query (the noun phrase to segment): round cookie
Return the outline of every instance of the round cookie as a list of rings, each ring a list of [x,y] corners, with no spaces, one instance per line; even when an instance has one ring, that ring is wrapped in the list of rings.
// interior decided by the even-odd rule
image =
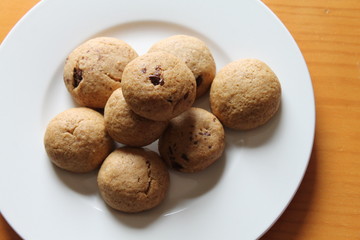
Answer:
[[[73,172],[88,172],[97,168],[104,160],[113,149],[113,141],[106,132],[105,127],[104,119],[102,115],[94,110],[87,108],[72,108],[61,113],[54,117],[49,123],[46,130],[44,138],[44,143],[46,151],[49,157],[54,164],[63,169]]]
[[[252,129],[264,124],[278,111],[281,97],[281,88],[279,80],[275,74],[266,64],[259,60],[255,59],[242,59],[228,64],[218,72],[212,84],[210,92],[210,105],[212,111],[226,127],[242,130]]]
[[[197,92],[196,97],[198,98],[206,93],[210,86],[215,76],[216,71],[216,67],[214,59],[209,49],[203,41],[195,37],[184,35],[175,35],[168,38],[162,40],[156,43],[150,48],[149,52],[161,51],[165,51],[174,55],[178,57],[183,60],[193,73],[195,77],[197,86]]]
[[[157,153],[141,148],[136,148],[124,147],[116,150],[108,156],[100,168],[97,179],[100,192],[103,199],[112,208],[125,212],[132,213],[144,211],[155,207],[163,201],[169,188],[169,174],[165,165]]]
[[[75,101],[82,106],[97,108],[104,108],[107,100],[115,89],[119,88],[125,66],[132,60],[138,56],[136,52],[129,45],[123,41],[115,38],[105,37],[99,37],[87,41],[79,46],[69,54],[66,60],[63,74],[65,85]]]
[[[106,128],[110,136],[116,141],[126,145],[139,147],[148,145],[158,139],[167,126],[168,121],[155,121],[144,118],[136,114],[130,109],[123,96],[121,88],[115,90],[108,100],[104,110],[104,116]]]
[[[155,52],[151,53],[147,53],[135,59],[128,64],[123,72],[122,87],[123,94],[131,109],[137,114],[143,117],[156,121],[166,121],[178,115],[191,107],[196,97],[196,84],[194,76],[185,63],[175,56],[165,52]]]
[[[225,139],[224,128],[218,119],[211,113],[203,109],[193,107],[170,121],[168,126],[159,140],[159,150],[160,154],[167,165],[178,171],[191,173],[201,171],[209,166],[222,156],[225,146]]]

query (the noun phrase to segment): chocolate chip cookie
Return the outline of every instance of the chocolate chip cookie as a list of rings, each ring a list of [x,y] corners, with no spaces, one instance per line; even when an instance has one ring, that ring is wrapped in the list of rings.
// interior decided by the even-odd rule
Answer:
[[[87,108],[72,108],[60,113],[51,120],[47,127],[44,138],[44,143],[46,151],[51,161],[57,166],[63,169],[73,172],[88,172],[97,168],[104,160],[113,149],[113,141],[107,133],[105,129],[105,125],[103,116],[94,110]]]
[[[147,53],[131,61],[124,69],[122,83],[122,89],[125,100],[133,111],[140,116],[156,121],[166,121],[178,115],[191,107],[196,97],[196,84],[194,76],[190,70],[183,61],[171,54],[164,52]]]
[[[156,43],[150,48],[149,52],[165,51],[174,55],[178,57],[183,60],[193,73],[196,80],[197,90],[196,98],[198,98],[203,95],[207,92],[215,76],[216,71],[216,67],[214,59],[209,49],[205,43],[201,40],[195,37],[186,35],[175,35],[168,38],[162,40]]]
[[[221,157],[225,147],[225,139],[223,126],[217,118],[211,113],[203,109],[193,107],[170,121],[168,126],[159,140],[159,150],[160,154],[167,165],[176,170],[183,172],[198,172],[208,167],[218,159]]]
[[[109,206],[115,209],[125,212],[132,213],[144,211],[155,207],[163,201],[169,188],[169,174],[165,165],[157,153],[141,148],[136,148],[124,147],[116,150],[108,156],[102,165],[99,171],[97,180],[99,189],[102,197]]]
[[[212,111],[226,127],[243,130],[252,129],[262,125],[269,121],[279,109],[281,94],[281,88],[279,80],[273,71],[262,61],[255,59],[242,59],[228,64],[218,72],[212,84],[210,92],[210,103]]]
[[[155,121],[144,118],[136,114],[130,109],[123,96],[121,87],[113,92],[108,101],[105,107],[104,111],[104,115],[106,128],[110,136],[116,141],[126,145],[139,147],[148,145],[158,139],[167,126],[168,121]]]
[[[123,71],[126,65],[138,55],[126,42],[115,38],[105,37],[99,37],[87,41],[72,51],[66,60],[64,68],[64,81],[68,91],[69,91],[75,101],[82,106],[85,106],[95,108],[104,108],[106,102],[114,90],[120,87]]]

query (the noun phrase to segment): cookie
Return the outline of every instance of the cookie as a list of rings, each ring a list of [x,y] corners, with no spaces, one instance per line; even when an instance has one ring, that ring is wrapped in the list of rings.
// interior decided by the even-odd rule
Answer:
[[[154,52],[152,53],[147,53],[135,59],[128,64],[123,72],[122,87],[123,94],[127,103],[135,113],[143,117],[156,121],[166,121],[178,115],[191,107],[196,97],[196,84],[194,76],[190,70],[183,61],[171,54],[164,52]]]
[[[82,44],[70,53],[66,60],[64,68],[64,81],[67,89],[70,93],[75,101],[80,105],[95,108],[104,108],[107,100],[113,91],[121,86],[122,73],[126,65],[132,60],[138,56],[136,52],[129,45],[123,41],[115,38],[105,37],[100,37],[89,40]]]
[[[46,151],[51,161],[57,166],[68,171],[81,173],[82,172],[88,172],[93,170],[100,166],[100,165],[112,150],[113,148],[113,141],[107,133],[105,129],[105,125],[103,116],[94,110],[87,108],[72,108],[61,113],[54,117],[49,123],[46,130],[44,138],[44,143]]]
[[[148,145],[158,139],[167,126],[168,121],[155,121],[144,118],[136,114],[130,109],[123,96],[121,88],[116,90],[115,90],[108,100],[104,110],[104,116],[106,128],[109,134],[114,140],[118,142],[126,145],[139,147]]]
[[[203,109],[193,107],[170,121],[168,127],[160,138],[158,147],[161,156],[168,166],[176,170],[183,172],[198,172],[208,167],[221,157],[225,147],[225,139],[223,126],[217,118],[211,113]]]
[[[252,129],[262,125],[269,121],[279,109],[281,94],[281,88],[279,80],[273,71],[262,61],[255,59],[242,59],[230,63],[218,72],[212,84],[210,92],[210,104],[212,112],[217,116],[224,125],[230,128],[242,130]]]
[[[136,148],[124,147],[116,150],[108,156],[100,168],[97,179],[101,196],[108,205],[114,209],[129,213],[141,212],[155,207],[163,201],[169,188],[169,174],[165,165],[157,153],[141,148]]]
[[[174,55],[178,57],[183,61],[184,61],[189,68],[193,73],[196,80],[197,90],[196,97],[198,98],[203,95],[207,92],[215,76],[216,71],[216,67],[214,59],[209,49],[205,43],[201,40],[195,37],[184,35],[175,35],[168,38],[162,40],[156,43],[150,48],[149,52],[165,51]]]

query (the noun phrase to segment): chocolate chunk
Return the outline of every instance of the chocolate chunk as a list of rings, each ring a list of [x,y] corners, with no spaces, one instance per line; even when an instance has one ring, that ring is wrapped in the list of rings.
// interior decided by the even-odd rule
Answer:
[[[176,170],[180,170],[184,168],[182,165],[176,162],[171,162],[171,164],[172,168]]]
[[[82,70],[78,68],[74,68],[73,73],[73,84],[74,88],[78,87],[78,86],[83,79],[82,74],[83,71]]]
[[[156,74],[149,75],[149,79],[154,86],[158,85],[162,85],[160,86],[164,85],[164,81],[161,77],[161,74],[159,73],[154,73]]]
[[[162,70],[161,65],[157,65],[155,68],[155,71],[161,71]]]
[[[147,70],[146,67],[142,68],[141,71],[142,73],[146,73]]]
[[[171,156],[172,154],[173,156],[173,151],[170,145],[168,149]]]
[[[186,154],[184,152],[181,156],[181,158],[185,160],[185,161],[189,161],[189,160]]]
[[[196,80],[196,84],[197,86],[201,85],[201,84],[203,80],[202,76],[201,75],[197,77]]]
[[[186,100],[188,98],[189,94],[189,92],[188,92],[184,95],[183,99]]]

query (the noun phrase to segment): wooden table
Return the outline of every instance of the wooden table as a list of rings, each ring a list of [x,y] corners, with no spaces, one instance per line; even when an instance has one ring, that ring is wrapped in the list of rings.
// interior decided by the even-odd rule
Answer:
[[[360,0],[303,0],[299,1],[279,0],[262,0],[282,20],[297,42],[305,58],[311,75],[315,93],[317,115],[315,141],[309,165],[303,181],[292,202],[277,222],[262,238],[282,240],[295,239],[360,239]],[[1,42],[14,25],[38,0],[0,0],[0,40]],[[4,219],[0,216],[0,240],[20,239]]]

